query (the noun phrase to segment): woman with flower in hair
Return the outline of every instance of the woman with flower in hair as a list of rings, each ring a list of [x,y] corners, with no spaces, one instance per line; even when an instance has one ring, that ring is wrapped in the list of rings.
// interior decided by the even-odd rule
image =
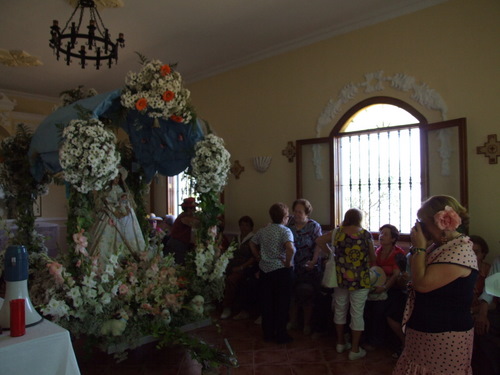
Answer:
[[[418,219],[411,231],[411,281],[409,285],[409,294],[403,320],[403,328],[406,334],[405,346],[392,375],[405,374],[472,374],[471,363],[474,333],[473,329],[474,323],[470,310],[473,297],[473,292],[478,272],[477,258],[473,250],[473,245],[469,238],[461,232],[461,228],[468,226],[468,215],[466,210],[455,198],[448,196],[433,196],[423,203],[417,214]],[[432,246],[426,247],[428,241],[432,242]]]

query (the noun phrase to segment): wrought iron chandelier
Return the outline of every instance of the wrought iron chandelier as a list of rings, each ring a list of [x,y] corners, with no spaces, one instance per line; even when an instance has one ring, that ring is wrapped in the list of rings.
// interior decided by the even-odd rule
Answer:
[[[54,20],[50,30],[51,39],[49,45],[53,50],[58,61],[62,54],[68,66],[72,61],[71,57],[79,58],[82,69],[87,65],[87,60],[95,61],[95,66],[98,71],[103,63],[107,64],[109,68],[118,61],[118,47],[125,47],[124,33],[120,33],[115,43],[111,41],[111,37],[108,30],[104,25],[100,15],[93,0],[79,0],[77,6],[71,16],[62,30],[60,29],[58,20]],[[89,19],[86,34],[81,28],[84,15],[86,8],[89,14],[88,19]],[[79,16],[77,21],[75,15],[79,12]],[[79,50],[75,47],[80,44]]]

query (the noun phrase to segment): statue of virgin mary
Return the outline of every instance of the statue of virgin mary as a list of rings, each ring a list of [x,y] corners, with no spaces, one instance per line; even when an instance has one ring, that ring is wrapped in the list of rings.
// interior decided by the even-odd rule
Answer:
[[[95,223],[90,231],[90,255],[94,256],[99,255],[101,262],[106,262],[106,259],[112,254],[119,254],[120,252],[129,253],[136,256],[141,252],[145,251],[146,245],[141,229],[134,210],[135,206],[133,196],[128,189],[125,180],[127,176],[127,172],[123,167],[119,167],[119,173],[117,177],[110,182],[110,186],[98,193],[96,201],[97,216]]]

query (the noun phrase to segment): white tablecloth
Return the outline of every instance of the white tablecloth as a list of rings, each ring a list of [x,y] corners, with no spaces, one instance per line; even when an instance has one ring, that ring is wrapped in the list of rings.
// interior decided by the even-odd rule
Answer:
[[[18,337],[10,337],[10,331],[4,331],[0,337],[0,375],[80,375],[80,371],[76,359],[70,338],[69,332],[65,329],[47,320],[44,320],[40,323],[31,327],[26,327],[26,335]],[[0,306],[4,302],[0,297]]]

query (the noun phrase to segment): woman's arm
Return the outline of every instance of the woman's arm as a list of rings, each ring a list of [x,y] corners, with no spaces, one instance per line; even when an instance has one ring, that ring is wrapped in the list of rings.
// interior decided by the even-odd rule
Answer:
[[[460,265],[450,264],[431,264],[427,266],[425,264],[425,252],[420,252],[413,255],[411,261],[411,277],[414,288],[419,292],[425,293],[432,291],[448,284],[460,277],[465,277],[469,275],[471,271],[469,268]]]
[[[329,248],[328,244],[331,243],[332,239],[332,235],[333,231],[330,231],[317,238],[316,238],[315,242],[317,246],[320,250],[319,251],[323,254],[327,256],[331,254],[332,250]]]
[[[426,253],[424,248],[427,242],[419,222],[418,221],[412,230],[411,239],[415,250],[411,257],[410,263],[411,265],[411,276],[412,284],[417,291],[425,293],[432,291],[448,284],[460,277],[465,277],[469,275],[471,270],[464,266],[453,264],[434,264],[426,265]]]
[[[260,260],[260,246],[255,243],[251,241],[250,242],[250,247],[254,258],[258,261]]]
[[[292,264],[293,257],[295,253],[295,247],[293,243],[289,241],[285,243],[286,257],[284,261],[285,267],[289,268],[290,266],[291,268]]]

